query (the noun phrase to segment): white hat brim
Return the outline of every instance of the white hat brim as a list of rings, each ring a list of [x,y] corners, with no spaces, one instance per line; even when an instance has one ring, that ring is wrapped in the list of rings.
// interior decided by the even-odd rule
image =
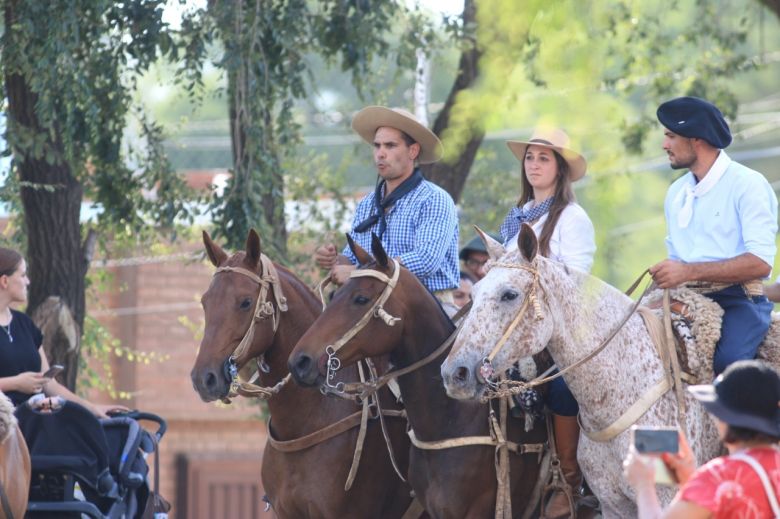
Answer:
[[[352,120],[352,127],[361,138],[369,144],[373,144],[374,139],[377,129],[381,127],[389,127],[397,129],[407,134],[419,144],[421,149],[418,159],[419,164],[427,164],[439,161],[443,152],[441,141],[432,131],[408,115],[382,106],[369,106],[359,111]]]
[[[552,149],[559,153],[569,165],[570,171],[570,177],[572,182],[576,181],[585,176],[587,168],[587,164],[586,160],[583,156],[571,149],[542,142],[536,141],[506,141],[507,145],[518,160],[522,163],[528,146],[533,145]]]

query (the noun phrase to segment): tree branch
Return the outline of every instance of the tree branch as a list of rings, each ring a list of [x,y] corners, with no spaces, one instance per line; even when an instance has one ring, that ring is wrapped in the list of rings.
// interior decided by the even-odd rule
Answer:
[[[457,203],[461,195],[470,170],[478,150],[484,137],[484,130],[480,127],[473,127],[471,137],[460,154],[454,162],[450,163],[442,161],[434,164],[421,166],[421,169],[428,179],[446,190]],[[441,137],[450,125],[450,120],[457,97],[461,92],[472,87],[477,80],[479,61],[481,54],[475,39],[469,47],[463,51],[460,59],[457,76],[443,108],[436,118],[433,127],[434,133]],[[474,0],[464,0],[463,25],[466,27],[476,22],[476,6]]]
[[[780,18],[780,0],[759,0],[759,2],[768,8],[772,11]]]

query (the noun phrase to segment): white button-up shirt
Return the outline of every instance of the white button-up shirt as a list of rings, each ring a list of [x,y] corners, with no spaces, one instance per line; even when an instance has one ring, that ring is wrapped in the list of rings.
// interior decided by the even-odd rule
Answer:
[[[696,187],[696,177],[689,171],[670,186],[665,201],[665,212],[667,227],[666,241],[669,257],[687,263],[721,261],[735,257],[747,252],[753,254],[772,266],[776,252],[777,214],[777,198],[766,178],[760,173],[731,160],[723,149],[707,174],[723,172],[717,182],[707,190],[693,199],[692,215],[686,227],[682,227],[679,215],[685,202],[687,190]]]
[[[584,209],[576,203],[570,203],[562,212],[551,237],[549,245],[550,249],[549,258],[564,264],[568,267],[573,267],[589,273],[592,266],[596,249],[594,228],[592,223]],[[534,222],[532,227],[537,236],[540,236],[549,212]],[[517,234],[507,243],[507,251],[517,249]],[[529,201],[524,208],[529,208],[533,201]]]

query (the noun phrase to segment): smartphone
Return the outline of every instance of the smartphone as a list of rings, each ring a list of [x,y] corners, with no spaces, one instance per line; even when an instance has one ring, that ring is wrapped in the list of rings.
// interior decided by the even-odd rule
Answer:
[[[62,371],[64,370],[64,366],[56,364],[51,366],[50,367],[43,375],[46,378],[53,378]]]
[[[637,452],[652,459],[655,468],[654,475],[654,479],[657,484],[669,486],[677,484],[674,476],[659,455],[663,453],[677,453],[679,449],[679,437],[677,429],[672,427],[649,427],[643,428],[635,426],[631,428],[632,434],[632,441]]]
[[[635,427],[633,430],[633,444],[638,453],[646,454],[677,453],[679,449],[678,440],[678,432],[676,428],[662,427],[645,428]]]

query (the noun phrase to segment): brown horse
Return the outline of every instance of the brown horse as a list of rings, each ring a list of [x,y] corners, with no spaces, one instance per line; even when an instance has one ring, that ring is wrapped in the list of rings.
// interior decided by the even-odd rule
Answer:
[[[14,408],[10,400],[0,391],[0,517],[11,519],[21,519],[24,515],[27,507],[31,473],[30,459],[28,449],[21,432],[17,426],[15,417],[13,413]]]
[[[270,441],[266,444],[262,466],[262,480],[273,510],[280,518],[400,518],[411,502],[409,488],[395,473],[389,459],[379,423],[371,421],[368,426],[360,464],[353,486],[346,492],[344,488],[357,440],[358,428],[354,427],[325,441],[295,452],[283,452],[273,447]],[[253,273],[260,278],[264,276],[259,235],[252,229],[246,241],[246,249],[229,257],[204,231],[203,238],[207,254],[212,263],[219,268],[202,300],[205,316],[205,331],[191,376],[195,389],[205,402],[226,398],[230,388],[228,361],[250,325],[260,292],[257,282],[240,271]],[[280,288],[286,299],[287,311],[281,314],[277,299],[273,313],[276,317],[258,321],[246,353],[234,360],[239,370],[253,359],[260,358],[267,373],[260,372],[260,382],[266,386],[276,386],[287,374],[286,361],[294,345],[320,313],[322,304],[310,289],[284,267],[275,266]],[[280,441],[293,440],[322,429],[359,410],[353,402],[327,398],[316,392],[303,389],[294,384],[282,384],[280,391],[267,401],[270,413],[269,436]],[[407,466],[408,442],[401,419],[386,420],[401,467]],[[391,395],[387,394],[386,407],[392,407]],[[353,369],[346,377],[358,376]]]
[[[334,346],[329,347],[330,357],[326,354],[326,345],[341,345],[336,355],[342,366],[349,366],[361,359],[389,354],[391,361],[398,370],[409,366],[435,353],[454,330],[454,326],[435,299],[412,273],[402,267],[389,296],[382,295],[391,284],[398,264],[389,258],[376,237],[371,245],[375,260],[350,240],[350,244],[362,267],[355,272],[374,271],[391,278],[388,284],[372,277],[353,276],[339,291],[323,313],[298,342],[289,360],[290,370],[298,383],[309,386],[324,384],[329,373],[322,372],[332,360]],[[435,518],[486,518],[495,516],[497,485],[494,446],[471,445],[462,447],[431,450],[411,447],[409,481],[426,510]],[[447,397],[440,377],[440,365],[447,354],[448,348],[430,362],[397,379],[410,425],[417,439],[427,442],[470,436],[489,437],[489,407],[484,404],[454,400]],[[522,517],[540,475],[540,453],[510,454],[511,490],[513,517]],[[546,439],[546,428],[539,424],[526,434],[520,420],[509,419],[509,438],[517,442],[531,442],[540,447]],[[341,337],[354,332],[361,315],[386,316],[372,319],[345,343]],[[384,303],[372,310],[372,303],[380,302],[387,297]],[[393,316],[401,320],[393,322]]]

